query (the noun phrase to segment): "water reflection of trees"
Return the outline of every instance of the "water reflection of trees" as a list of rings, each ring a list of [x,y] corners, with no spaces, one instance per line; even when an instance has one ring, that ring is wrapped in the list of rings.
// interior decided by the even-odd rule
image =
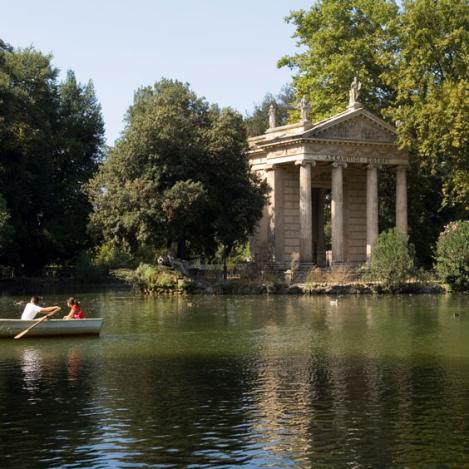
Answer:
[[[87,444],[96,432],[96,416],[85,415],[83,410],[88,408],[94,397],[93,372],[86,362],[80,359],[79,351],[72,347],[66,354],[59,354],[46,348],[26,345],[18,348],[16,357],[11,357],[6,364],[3,360],[0,384],[0,414],[1,418],[0,431],[0,467],[30,468],[60,466],[78,461],[93,461],[85,455],[78,455],[76,449]]]
[[[101,377],[102,384],[114,388],[116,393],[101,403],[111,411],[109,421],[120,425],[101,429],[101,441],[119,438],[124,441],[123,450],[119,460],[123,463],[145,462],[150,465],[166,464],[201,465],[222,461],[226,464],[236,464],[242,462],[246,456],[246,450],[250,443],[250,433],[245,408],[249,405],[245,398],[250,394],[251,371],[242,361],[227,357],[206,356],[189,357],[148,358],[141,359],[136,363],[110,363]],[[120,369],[126,370],[121,374]]]

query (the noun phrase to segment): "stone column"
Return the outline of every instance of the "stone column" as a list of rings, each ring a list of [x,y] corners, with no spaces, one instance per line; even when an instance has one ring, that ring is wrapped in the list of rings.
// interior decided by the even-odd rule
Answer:
[[[300,220],[300,260],[303,262],[313,262],[312,243],[312,207],[311,192],[312,188],[311,175],[312,167],[315,166],[315,162],[309,161],[299,161],[295,163],[299,168],[299,198]]]
[[[318,217],[317,208],[318,190],[313,188],[311,192],[312,210],[312,254],[313,262],[317,264],[317,251],[318,233],[318,229],[317,225]]]
[[[366,255],[368,260],[370,259],[371,253],[376,243],[378,235],[378,173],[376,165],[371,164],[367,166],[366,207],[366,219],[367,225],[366,234],[367,232],[366,241]]]
[[[396,169],[396,229],[402,233],[407,234],[407,183],[406,176],[407,166],[398,166]]]
[[[316,188],[312,190],[312,205],[313,209],[312,226],[313,254],[313,260],[317,265],[321,266],[325,265],[324,235],[324,190],[320,188]]]
[[[269,201],[267,201],[262,210],[262,216],[257,226],[255,233],[255,243],[254,248],[255,258],[257,262],[265,263],[271,261],[272,253],[270,252],[269,233],[270,230],[269,225]],[[267,170],[262,178],[263,182],[267,182]]]
[[[324,236],[324,223],[325,219],[324,208],[324,199],[325,193],[324,189],[318,189],[318,197],[317,204],[318,202],[317,217],[317,225],[318,229],[317,242],[317,264],[320,266],[325,266],[325,259]]]
[[[269,222],[268,233],[268,237],[274,262],[281,263],[284,261],[284,240],[283,207],[283,170],[281,166],[277,164],[266,166],[267,176],[267,182],[271,189],[269,205],[268,206],[268,216]]]
[[[344,262],[344,218],[343,207],[344,203],[343,198],[343,169],[347,166],[345,162],[336,162],[332,164],[332,190],[331,213],[332,237],[332,264],[339,264]]]

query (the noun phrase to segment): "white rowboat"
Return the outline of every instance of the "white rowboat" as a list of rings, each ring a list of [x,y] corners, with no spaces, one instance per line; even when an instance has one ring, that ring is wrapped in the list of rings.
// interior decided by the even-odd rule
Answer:
[[[67,336],[74,335],[99,335],[102,326],[103,318],[93,318],[91,319],[72,320],[54,319],[46,320],[29,331],[25,337]],[[0,319],[0,338],[13,337],[34,324],[37,320]]]

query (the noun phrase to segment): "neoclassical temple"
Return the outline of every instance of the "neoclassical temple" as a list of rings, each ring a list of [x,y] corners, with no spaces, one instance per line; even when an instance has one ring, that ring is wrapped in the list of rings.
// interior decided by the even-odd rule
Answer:
[[[264,134],[249,139],[251,169],[264,177],[271,189],[270,198],[251,243],[254,258],[274,264],[279,268],[287,268],[297,252],[302,263],[323,266],[326,262],[326,252],[324,243],[325,199],[330,200],[331,224],[331,257],[329,261],[333,264],[357,264],[365,262],[369,257],[378,237],[378,180],[380,169],[387,167],[396,171],[396,228],[402,232],[407,233],[407,190],[406,173],[408,166],[408,154],[397,147],[395,128],[365,109],[358,100],[360,85],[355,79],[351,86],[349,104],[346,110],[327,119],[314,124],[308,120],[309,105],[304,98],[300,104],[301,120],[294,124],[276,127],[274,106],[270,109],[268,130]]]

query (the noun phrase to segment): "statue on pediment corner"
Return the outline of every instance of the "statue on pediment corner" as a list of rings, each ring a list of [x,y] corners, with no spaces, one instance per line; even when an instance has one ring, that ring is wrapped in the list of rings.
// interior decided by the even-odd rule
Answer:
[[[355,76],[351,84],[349,92],[349,107],[354,107],[358,104],[360,104],[358,100],[362,84],[361,83],[356,76]]]
[[[308,115],[311,110],[311,107],[305,96],[302,96],[301,100],[296,108],[300,110],[300,118],[302,122],[306,122],[309,121]]]
[[[269,120],[269,128],[275,128],[276,126],[276,109],[274,104],[272,102],[269,107],[269,114],[268,112]]]

